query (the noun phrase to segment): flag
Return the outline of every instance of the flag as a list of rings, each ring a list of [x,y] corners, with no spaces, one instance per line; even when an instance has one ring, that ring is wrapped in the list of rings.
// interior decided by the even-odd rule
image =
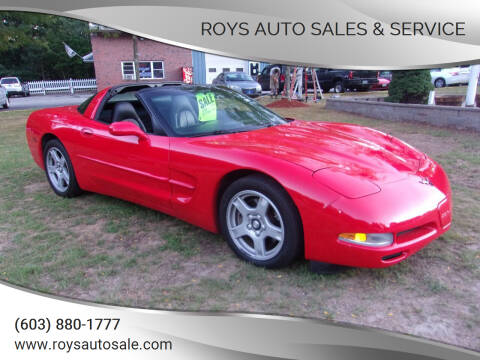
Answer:
[[[93,63],[94,59],[93,58],[93,52],[90,53],[82,57],[84,63]]]
[[[65,50],[67,54],[70,58],[72,58],[77,55],[79,55],[76,52],[65,43],[63,43],[65,48]]]

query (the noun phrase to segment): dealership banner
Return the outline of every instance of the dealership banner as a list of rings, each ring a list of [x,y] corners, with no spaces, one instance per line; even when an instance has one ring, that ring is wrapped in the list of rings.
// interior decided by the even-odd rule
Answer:
[[[319,359],[338,360],[342,359],[369,360],[382,359],[397,360],[432,360],[436,359],[453,360],[480,359],[479,353],[410,336],[371,329],[338,324],[332,321],[311,320],[291,317],[249,314],[205,313],[151,310],[109,306],[53,296],[49,296],[13,286],[2,282],[0,286],[0,296],[2,303],[0,330],[2,357],[6,359],[19,359],[24,358],[47,359],[84,358],[91,355],[95,358],[138,359],[160,358],[171,359]]]
[[[139,0],[134,2],[126,0],[66,0],[61,2],[54,0],[1,0],[0,5],[1,9],[39,11],[74,17],[122,30],[148,38],[207,52],[252,60],[353,69],[357,68],[386,69],[438,67],[449,64],[471,64],[480,61],[480,23],[477,18],[480,11],[480,2],[473,0],[456,1],[446,0],[410,0],[394,1],[376,0],[355,0],[329,1],[309,0],[298,2],[263,0],[226,1],[222,0]]]

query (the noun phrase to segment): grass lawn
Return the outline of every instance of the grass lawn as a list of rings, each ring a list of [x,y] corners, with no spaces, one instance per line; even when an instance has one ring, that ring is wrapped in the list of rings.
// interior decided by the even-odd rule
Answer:
[[[220,237],[165,215],[126,202],[95,194],[86,194],[74,199],[62,199],[50,190],[44,173],[33,162],[26,144],[24,128],[29,111],[0,112],[0,279],[41,291],[97,302],[162,309],[256,312],[323,318],[404,332],[480,350],[480,229],[478,217],[480,213],[480,134],[417,124],[380,121],[328,110],[320,103],[307,108],[293,109],[277,109],[282,115],[311,120],[351,122],[374,127],[398,137],[426,152],[443,165],[450,177],[454,196],[454,223],[450,231],[417,254],[398,265],[385,269],[352,269],[330,276],[322,276],[310,273],[306,262],[301,261],[289,268],[281,270],[264,270],[238,260]]]
[[[440,88],[438,88],[434,89],[437,95],[461,95],[466,96],[468,86],[464,85],[460,85],[456,86],[451,86]],[[477,86],[477,94],[480,94],[480,86]]]

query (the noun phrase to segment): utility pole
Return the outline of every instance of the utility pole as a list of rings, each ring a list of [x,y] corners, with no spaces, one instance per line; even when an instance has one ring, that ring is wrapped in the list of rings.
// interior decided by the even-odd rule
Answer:
[[[284,90],[287,97],[289,101],[291,100],[290,91],[290,66],[287,66],[286,69],[285,79],[284,86]]]
[[[138,39],[136,35],[132,35],[133,47],[133,56],[134,62],[135,80],[138,81],[139,79],[139,73],[138,54],[138,46],[137,41]]]
[[[466,108],[467,107],[472,107],[476,105],[475,102],[477,90],[479,74],[480,74],[480,64],[476,65],[472,65],[470,69],[470,77],[468,85],[465,103]]]

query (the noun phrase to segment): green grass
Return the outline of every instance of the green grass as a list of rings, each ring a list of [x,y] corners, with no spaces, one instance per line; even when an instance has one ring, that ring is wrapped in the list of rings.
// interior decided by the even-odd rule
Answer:
[[[478,326],[480,295],[480,244],[478,215],[480,210],[480,134],[409,123],[385,122],[327,110],[320,104],[303,109],[279,109],[283,115],[311,120],[349,122],[370,126],[392,134],[427,152],[443,166],[451,180],[454,199],[454,221],[452,230],[403,263],[385,269],[348,269],[333,275],[313,274],[304,260],[282,270],[264,270],[238,260],[220,237],[163,214],[120,200],[94,194],[86,194],[73,199],[59,198],[49,188],[44,174],[33,161],[25,141],[24,127],[28,111],[0,112],[0,254],[0,278],[19,285],[51,293],[106,303],[167,309],[256,312],[312,317],[351,322],[404,331],[419,326],[434,328],[440,320],[443,326],[454,329],[451,336],[442,340],[480,350],[480,340],[472,337],[472,330]],[[442,319],[437,319],[438,308],[431,304],[449,304],[442,311]],[[436,337],[435,333],[426,331],[418,335]]]

